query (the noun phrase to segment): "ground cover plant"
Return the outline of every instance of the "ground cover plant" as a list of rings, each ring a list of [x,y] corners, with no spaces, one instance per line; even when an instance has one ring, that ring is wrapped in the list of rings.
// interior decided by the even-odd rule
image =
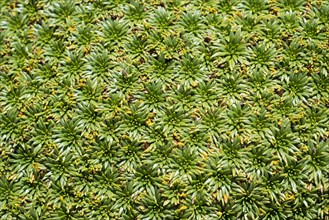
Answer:
[[[329,54],[329,2],[325,0],[156,0],[152,1],[102,0],[0,0],[0,219],[7,220],[76,219],[101,220],[105,219],[150,220],[156,219],[223,220],[238,219],[295,220],[329,219],[329,80],[328,76]]]

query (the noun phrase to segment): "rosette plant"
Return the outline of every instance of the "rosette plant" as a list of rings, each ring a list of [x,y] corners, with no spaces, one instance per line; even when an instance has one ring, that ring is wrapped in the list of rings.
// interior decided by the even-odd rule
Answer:
[[[329,31],[329,5],[327,0],[196,0],[192,1],[170,0],[153,1],[123,0],[0,0],[0,220],[74,219],[111,220],[252,220],[329,219],[329,147],[329,80],[328,75],[329,53],[328,41]]]

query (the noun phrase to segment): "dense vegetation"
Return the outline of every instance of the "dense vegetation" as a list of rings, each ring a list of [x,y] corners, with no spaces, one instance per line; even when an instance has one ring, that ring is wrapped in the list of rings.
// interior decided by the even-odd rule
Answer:
[[[329,2],[325,0],[156,0],[152,1],[104,0],[0,0],[0,218],[4,220],[75,219],[101,220],[110,219],[184,219],[196,220],[240,219],[295,220],[329,219],[329,80],[328,76],[329,56]]]

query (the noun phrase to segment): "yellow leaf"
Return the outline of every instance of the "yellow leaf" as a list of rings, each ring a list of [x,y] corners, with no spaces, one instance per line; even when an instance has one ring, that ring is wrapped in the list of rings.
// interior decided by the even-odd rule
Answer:
[[[307,145],[302,145],[300,149],[304,152],[307,152],[309,150]]]
[[[267,212],[261,208],[259,209],[261,212],[261,213],[265,214]]]
[[[179,211],[183,211],[187,209],[187,206],[183,205],[185,206],[180,207]]]
[[[211,12],[216,12],[218,11],[214,8],[210,7],[209,10],[209,12],[213,13]]]
[[[281,118],[278,122],[278,125],[281,126],[283,122]]]
[[[224,194],[223,199],[224,197],[224,202],[227,203],[228,201],[228,195]]]
[[[277,165],[279,162],[279,160],[274,160],[276,161],[272,161],[271,164],[272,165]]]
[[[295,199],[295,195],[293,194],[286,194],[285,196],[287,200],[294,200]]]
[[[326,214],[328,214],[329,212],[329,207],[326,208],[322,211]]]
[[[146,122],[146,123],[148,126],[152,126],[154,124],[151,119],[148,119]]]
[[[69,27],[68,30],[70,32],[74,32],[75,28],[73,27]]]
[[[280,8],[275,6],[271,8],[273,9],[272,10],[275,12],[279,12],[280,10]]]

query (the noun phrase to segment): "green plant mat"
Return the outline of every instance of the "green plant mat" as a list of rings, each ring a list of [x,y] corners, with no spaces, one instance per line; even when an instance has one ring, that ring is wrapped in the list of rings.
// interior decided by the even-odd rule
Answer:
[[[290,220],[329,219],[329,80],[328,76],[329,56],[329,2],[325,0],[157,0],[151,1],[85,0],[0,0],[0,220],[74,219],[103,220],[109,219],[146,220],[188,219],[195,220],[243,219]]]

